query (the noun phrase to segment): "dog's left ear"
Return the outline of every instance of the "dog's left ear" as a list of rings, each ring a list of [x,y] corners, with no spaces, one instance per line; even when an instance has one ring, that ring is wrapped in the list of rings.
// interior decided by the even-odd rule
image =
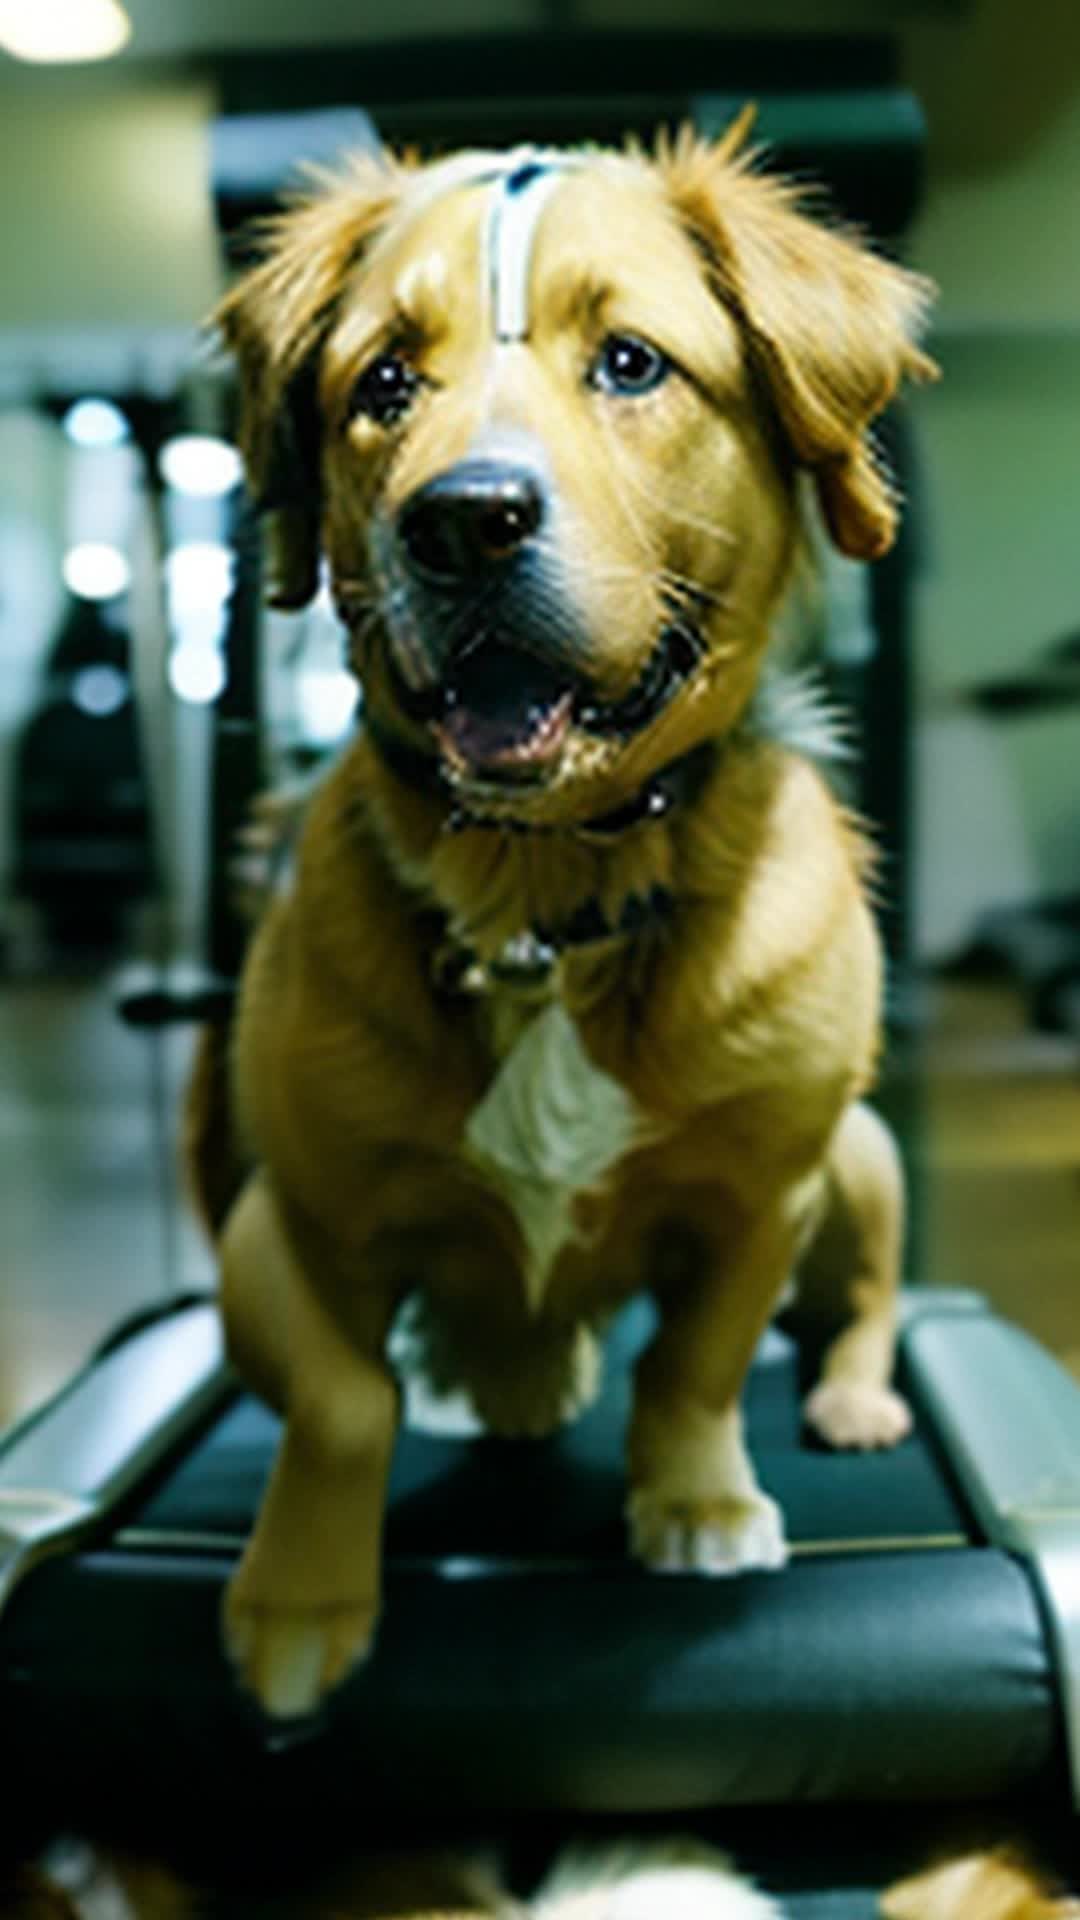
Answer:
[[[914,342],[934,292],[930,282],[876,255],[851,235],[820,224],[801,211],[799,191],[781,179],[753,171],[742,149],[754,115],[746,111],[716,146],[685,134],[659,151],[658,162],[677,211],[706,257],[714,290],[741,322],[753,360],[768,384],[781,426],[798,463],[813,473],[830,536],[841,550],[855,558],[876,559],[892,545],[897,517],[896,501],[873,451],[868,430],[905,379],[935,379],[939,370]]]

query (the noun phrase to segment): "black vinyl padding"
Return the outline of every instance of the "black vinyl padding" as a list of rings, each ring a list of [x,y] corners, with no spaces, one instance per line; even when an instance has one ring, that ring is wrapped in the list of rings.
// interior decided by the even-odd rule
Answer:
[[[688,1576],[661,1582],[630,1570],[467,1580],[409,1571],[391,1575],[377,1653],[342,1692],[325,1737],[271,1756],[233,1693],[218,1650],[217,1615],[224,1564],[196,1557],[102,1552],[40,1570],[14,1599],[5,1637],[9,1705],[24,1697],[32,1740],[51,1722],[111,1753],[120,1772],[186,1779],[195,1793],[242,1789],[271,1807],[288,1779],[307,1796],[435,1807],[625,1812],[806,1800],[908,1800],[1003,1797],[1055,1779],[1057,1718],[1039,1622],[1025,1575],[997,1551],[964,1550],[814,1561],[720,1585]]]
[[[542,1562],[570,1558],[622,1562],[625,1558],[623,1441],[629,1410],[632,1364],[650,1329],[648,1312],[636,1306],[623,1316],[608,1343],[604,1392],[582,1419],[547,1441],[451,1440],[405,1429],[399,1436],[392,1469],[386,1541],[389,1558],[494,1555]],[[970,1522],[925,1426],[896,1450],[861,1456],[814,1447],[801,1432],[797,1354],[790,1340],[770,1332],[752,1371],[745,1401],[748,1439],[760,1480],[784,1509],[790,1537],[800,1543],[872,1541],[897,1537],[920,1541],[970,1537]],[[169,1533],[246,1535],[278,1440],[278,1422],[262,1405],[244,1396],[223,1416],[210,1440],[178,1465],[139,1508],[135,1524]]]
[[[1027,1572],[1005,1554],[978,1543],[927,1439],[867,1459],[830,1455],[801,1442],[794,1356],[780,1337],[769,1338],[748,1393],[749,1436],[763,1482],[784,1502],[799,1551],[786,1571],[723,1581],[644,1573],[628,1559],[623,1538],[621,1449],[630,1362],[642,1325],[620,1331],[605,1399],[574,1430],[549,1443],[452,1442],[405,1434],[395,1463],[384,1615],[374,1655],[340,1693],[319,1735],[275,1747],[233,1686],[218,1643],[219,1597],[269,1464],[277,1426],[254,1402],[238,1400],[96,1550],[39,1568],[13,1596],[0,1637],[0,1690],[27,1757],[84,1770],[88,1756],[150,1796],[183,1792],[206,1816],[225,1799],[264,1820],[279,1806],[374,1808],[615,1815],[771,1805],[996,1800],[1059,1792],[1064,1775],[1058,1705],[1039,1610]]]

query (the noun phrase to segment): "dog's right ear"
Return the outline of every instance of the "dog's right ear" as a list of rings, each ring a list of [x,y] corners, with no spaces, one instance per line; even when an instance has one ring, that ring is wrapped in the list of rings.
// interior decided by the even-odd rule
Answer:
[[[388,156],[357,158],[345,174],[321,181],[318,191],[265,223],[261,260],[223,298],[211,320],[237,360],[240,383],[239,439],[250,486],[259,507],[269,513],[274,581],[271,605],[293,609],[307,604],[317,591],[321,510],[321,430],[317,395],[319,354],[343,294],[370,241],[392,211],[400,195],[406,167]]]

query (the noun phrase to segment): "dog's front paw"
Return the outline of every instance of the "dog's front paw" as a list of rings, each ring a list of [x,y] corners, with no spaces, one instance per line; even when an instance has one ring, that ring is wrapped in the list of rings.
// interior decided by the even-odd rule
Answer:
[[[804,1404],[804,1418],[814,1434],[832,1448],[865,1451],[892,1448],[907,1436],[912,1428],[912,1415],[906,1401],[890,1387],[840,1380],[819,1382]]]
[[[243,1686],[252,1693],[265,1713],[276,1721],[300,1721],[314,1715],[331,1691],[368,1652],[373,1638],[376,1617],[372,1609],[359,1606],[338,1606],[304,1610],[272,1607],[244,1599],[242,1592],[226,1594],[223,1624],[226,1649]]]
[[[718,1577],[753,1570],[776,1570],[787,1562],[787,1546],[781,1513],[776,1503],[763,1493],[712,1500],[677,1498],[668,1493],[654,1493],[642,1488],[630,1494],[627,1510],[633,1553],[655,1572],[693,1571]]]

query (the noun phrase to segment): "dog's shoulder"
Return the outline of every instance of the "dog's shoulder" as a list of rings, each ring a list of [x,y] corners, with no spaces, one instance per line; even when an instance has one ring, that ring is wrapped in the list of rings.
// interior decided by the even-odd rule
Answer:
[[[687,899],[700,904],[734,991],[744,975],[756,981],[783,972],[840,936],[845,925],[862,919],[873,869],[872,846],[860,823],[836,795],[818,764],[779,740],[750,738],[728,754],[704,793],[685,836],[681,884]]]
[[[709,784],[681,838],[670,927],[658,946],[647,993],[640,998],[632,1047],[615,1018],[602,1057],[631,1059],[630,1083],[648,1108],[676,1103],[689,1112],[768,1086],[807,1098],[816,1085],[830,1101],[837,1086],[849,1097],[871,1074],[878,1043],[879,943],[867,891],[867,852],[860,833],[813,764],[774,744],[756,743],[737,750]]]

